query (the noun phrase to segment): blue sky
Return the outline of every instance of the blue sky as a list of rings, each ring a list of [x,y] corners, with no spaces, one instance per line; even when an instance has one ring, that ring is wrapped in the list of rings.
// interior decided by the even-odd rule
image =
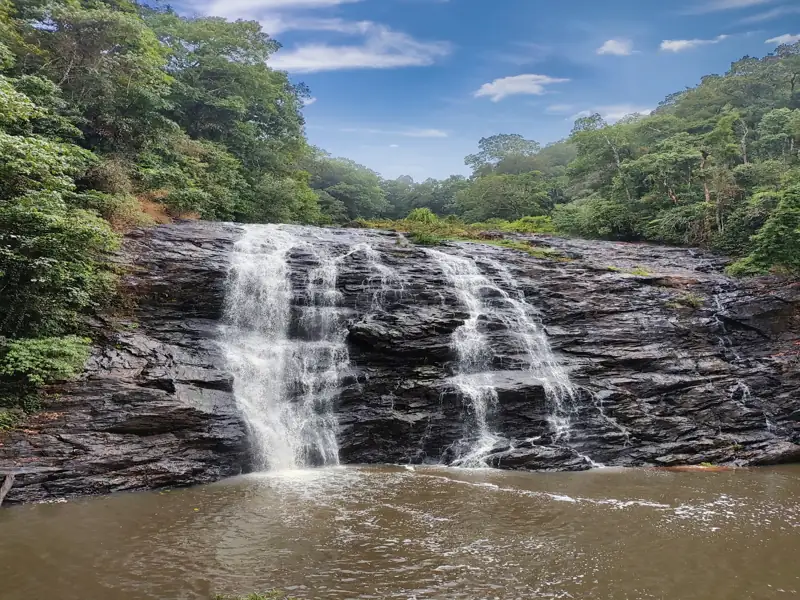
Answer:
[[[462,157],[476,150],[479,138],[500,133],[518,133],[545,144],[567,136],[575,116],[585,111],[601,112],[610,122],[630,112],[651,110],[669,93],[697,84],[704,74],[725,72],[730,63],[745,55],[763,56],[782,42],[800,41],[800,0],[186,0],[185,12],[258,20],[284,46],[269,63],[310,86],[314,100],[305,108],[309,141],[335,155],[349,157],[390,178],[408,173],[416,180],[468,172]]]

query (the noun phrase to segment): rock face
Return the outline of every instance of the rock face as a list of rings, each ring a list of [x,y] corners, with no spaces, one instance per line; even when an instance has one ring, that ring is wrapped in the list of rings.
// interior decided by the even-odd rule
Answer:
[[[62,388],[23,429],[0,437],[0,474],[17,474],[5,501],[9,504],[125,490],[135,490],[209,482],[240,473],[246,464],[247,450],[245,429],[232,396],[232,382],[216,340],[218,323],[222,313],[227,255],[239,232],[235,227],[218,224],[187,223],[135,233],[127,239],[122,261],[135,267],[127,282],[135,304],[128,319],[109,332],[108,323],[98,323],[98,334],[104,339],[88,361],[83,378]]]
[[[754,465],[800,460],[800,284],[766,278],[742,282],[722,276],[723,260],[698,250],[520,235],[518,241],[537,246],[536,255],[483,243],[456,243],[434,250],[408,244],[398,234],[365,230],[295,229],[305,244],[292,248],[287,257],[298,308],[311,270],[321,266],[306,246],[324,245],[336,258],[337,315],[347,334],[350,368],[336,400],[340,460],[345,463],[450,462],[476,416],[474,405],[453,378],[464,366],[453,337],[469,318],[492,352],[482,385],[492,387],[487,426],[498,435],[496,446],[483,453],[486,464],[507,469],[577,470],[596,464],[669,466],[702,463]],[[97,347],[82,379],[65,387],[24,429],[0,437],[0,475],[16,474],[7,504],[75,495],[210,482],[248,469],[247,427],[237,408],[219,337],[231,249],[242,229],[234,225],[193,222],[156,227],[130,235],[121,260],[135,267],[127,282],[137,300],[128,329],[118,324]],[[559,371],[568,377],[569,390],[558,413],[550,383],[533,367],[511,312],[523,305],[536,311]],[[436,258],[436,251],[470,262],[491,285],[478,287],[482,311],[476,316]],[[569,424],[564,431],[553,425],[556,412]]]

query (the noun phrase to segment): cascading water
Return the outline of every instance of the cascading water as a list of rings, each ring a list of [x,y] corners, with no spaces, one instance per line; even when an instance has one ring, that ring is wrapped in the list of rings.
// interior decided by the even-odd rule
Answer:
[[[566,372],[555,359],[534,308],[526,302],[524,296],[505,267],[493,260],[486,260],[487,264],[496,271],[510,293],[484,276],[474,259],[430,249],[428,253],[441,269],[469,314],[468,319],[453,333],[453,344],[458,356],[457,374],[452,381],[471,407],[473,421],[472,428],[459,445],[458,456],[452,464],[469,467],[486,466],[485,457],[504,438],[490,429],[490,416],[498,397],[491,375],[493,353],[486,335],[480,328],[480,322],[491,315],[499,319],[510,334],[516,336],[523,351],[527,368],[541,381],[551,409],[549,418],[555,441],[566,443],[570,435],[570,414],[574,409],[575,391]],[[492,298],[505,304],[504,310],[493,311],[486,298]],[[586,457],[587,462],[594,463]]]
[[[482,288],[492,287],[491,282],[482,274],[473,260],[431,249],[427,252],[437,263],[454,289],[459,299],[468,311],[469,317],[453,334],[453,344],[458,356],[458,371],[452,382],[469,403],[474,421],[474,429],[458,450],[454,464],[465,466],[483,466],[483,458],[501,438],[489,428],[488,415],[497,401],[497,392],[491,381],[491,368],[492,352],[486,335],[479,330],[479,319],[489,311],[481,296]]]
[[[222,342],[234,379],[234,393],[249,426],[253,440],[256,469],[287,470],[315,464],[339,464],[335,417],[332,404],[341,377],[349,365],[344,331],[335,309],[338,298],[336,289],[337,271],[336,260],[322,247],[309,245],[289,229],[276,226],[248,226],[234,248],[226,298],[226,328]],[[300,331],[292,333],[292,299],[294,295],[289,264],[289,254],[294,249],[309,252],[318,266],[309,272],[305,294],[306,298],[299,317]]]

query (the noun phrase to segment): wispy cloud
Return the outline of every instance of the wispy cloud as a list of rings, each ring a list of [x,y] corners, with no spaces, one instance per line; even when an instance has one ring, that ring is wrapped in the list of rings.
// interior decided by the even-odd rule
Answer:
[[[573,113],[578,108],[573,104],[554,104],[549,106],[544,110],[549,114],[568,114]]]
[[[700,39],[678,40],[663,40],[660,46],[662,51],[676,52],[681,52],[705,45],[710,45],[720,43],[731,36],[726,35],[720,35],[712,39]]]
[[[375,128],[344,128],[340,129],[341,132],[350,133],[385,135],[400,136],[414,138],[444,138],[448,137],[448,133],[440,129],[426,128],[412,128],[400,130],[396,130]],[[390,147],[397,147],[396,144]]]
[[[285,50],[281,50],[270,59],[270,67],[294,72],[307,73],[312,72],[370,68],[379,69],[431,65],[438,59],[448,55],[451,51],[451,46],[445,42],[426,42],[417,40],[405,33],[393,31],[387,27],[369,22],[362,22],[357,25],[365,37],[363,43],[355,45],[335,44],[308,44]]]
[[[698,6],[686,11],[686,14],[703,14],[722,11],[741,9],[773,3],[776,0],[712,0],[702,3]]]
[[[546,86],[558,83],[565,83],[570,81],[569,79],[559,78],[554,78],[549,76],[536,74],[525,74],[521,75],[496,79],[491,82],[483,84],[478,90],[474,92],[474,97],[489,97],[493,102],[497,102],[509,96],[516,95],[543,95],[546,91]]]
[[[628,56],[634,53],[633,41],[626,39],[609,39],[600,47],[595,51],[599,55],[605,55]]]
[[[361,0],[212,0],[203,6],[203,11],[213,15],[231,18],[247,16],[258,16],[274,11],[278,11],[310,9],[329,7],[363,1]]]
[[[739,24],[752,24],[765,22],[779,18],[787,15],[800,14],[800,6],[781,6],[744,18],[738,21]]]
[[[793,44],[800,41],[800,34],[785,34],[766,40],[765,43],[768,44],[780,45],[787,44]]]
[[[303,101],[304,106],[309,106],[317,102],[317,98],[315,97],[311,97],[307,98],[304,98]]]
[[[260,22],[264,31],[273,36],[286,31],[326,31],[354,35],[365,35],[375,25],[369,21],[348,21],[336,18],[319,18],[301,17],[290,15],[275,14],[271,16],[262,17]]]
[[[201,9],[203,13],[230,18],[242,18],[259,20],[265,32],[272,35],[294,30],[331,32],[361,38],[354,43],[331,43],[326,41],[300,45],[292,48],[284,48],[270,58],[269,63],[272,68],[301,73],[354,69],[374,68],[378,69],[429,65],[450,53],[451,47],[448,43],[436,41],[420,41],[407,34],[393,30],[383,25],[369,21],[349,21],[338,18],[322,18],[314,16],[316,10],[330,8],[363,0],[209,0]]]

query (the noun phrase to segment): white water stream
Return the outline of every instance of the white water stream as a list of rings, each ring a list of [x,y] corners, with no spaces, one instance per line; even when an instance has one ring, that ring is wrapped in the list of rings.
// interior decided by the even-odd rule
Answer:
[[[503,288],[484,275],[475,260],[429,248],[428,253],[442,271],[469,315],[464,324],[454,332],[452,341],[458,356],[457,374],[452,381],[470,406],[472,419],[466,426],[465,438],[460,442],[455,465],[469,467],[487,466],[485,460],[488,453],[504,439],[501,433],[493,431],[490,425],[491,414],[496,405],[498,395],[492,379],[492,363],[493,353],[488,335],[481,327],[481,322],[492,317],[498,318],[509,333],[517,339],[525,359],[527,370],[540,380],[550,406],[549,419],[555,442],[567,443],[570,437],[571,423],[570,415],[574,411],[575,391],[566,372],[555,359],[535,309],[528,303],[507,269],[499,263],[490,260],[486,263],[497,271],[503,283]],[[506,304],[503,310],[493,310],[489,300]],[[599,466],[588,458],[583,458],[594,466]]]
[[[369,294],[369,312],[385,310],[388,298],[403,294],[405,283],[396,271],[383,262],[381,253],[356,233],[347,240],[289,226],[248,225],[234,249],[227,288],[223,347],[234,378],[234,393],[250,430],[257,470],[290,470],[309,466],[338,464],[337,423],[334,406],[343,378],[350,370],[342,296],[336,285],[344,263],[353,259],[366,266],[365,292]],[[572,415],[575,411],[576,394],[567,374],[554,357],[536,311],[528,302],[509,271],[501,264],[488,258],[479,264],[473,257],[428,249],[433,268],[439,268],[469,316],[451,337],[458,359],[453,383],[469,408],[463,439],[456,445],[454,465],[469,467],[486,466],[485,458],[499,444],[508,442],[491,424],[498,397],[493,370],[494,350],[484,322],[494,320],[516,342],[524,371],[541,382],[548,403],[549,421],[555,444],[569,444]]]
[[[337,273],[336,258],[325,251],[325,245],[310,245],[289,231],[275,226],[248,226],[234,248],[226,300],[226,330],[223,343],[234,378],[234,393],[250,428],[254,445],[256,468],[270,470],[287,470],[315,464],[338,465],[337,424],[332,407],[341,377],[350,366],[345,339],[346,331],[340,322],[336,308],[339,297],[336,287]],[[317,266],[310,271],[304,293],[306,298],[298,318],[300,333],[290,336],[293,291],[288,256],[294,248],[310,253]]]

